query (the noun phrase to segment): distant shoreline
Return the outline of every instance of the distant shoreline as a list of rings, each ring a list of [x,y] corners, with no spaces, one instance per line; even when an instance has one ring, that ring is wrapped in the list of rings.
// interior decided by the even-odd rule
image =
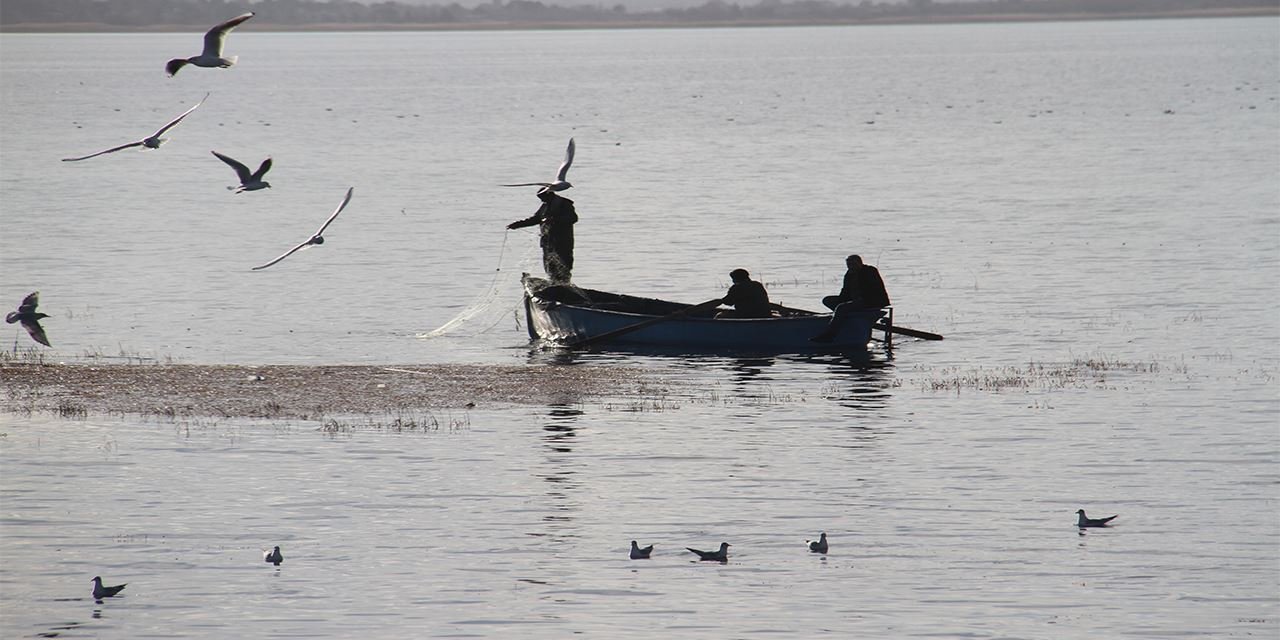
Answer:
[[[544,30],[645,29],[667,29],[806,26],[857,26],[998,23],[1019,23],[1249,17],[1280,17],[1280,8],[1228,8],[1173,11],[1118,13],[1008,14],[986,14],[915,17],[895,17],[854,20],[669,20],[639,16],[635,18],[612,21],[563,21],[432,23],[340,23],[293,25],[257,21],[240,29],[265,32],[482,31]],[[20,23],[16,24],[0,24],[0,33],[145,33],[184,32],[201,29],[206,25],[154,25],[138,27],[97,23]]]

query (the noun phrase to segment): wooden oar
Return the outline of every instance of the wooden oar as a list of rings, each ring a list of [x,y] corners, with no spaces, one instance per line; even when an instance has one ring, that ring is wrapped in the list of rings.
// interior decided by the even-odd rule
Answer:
[[[576,348],[615,338],[652,325],[682,317],[694,312],[718,306],[721,302],[721,298],[716,298],[702,303],[684,308],[667,315],[649,319],[596,335],[584,338],[566,345],[570,348]]]
[[[896,326],[887,326],[883,323],[879,322],[874,325],[876,329],[883,330],[887,329],[891,332],[897,334],[920,338],[927,340],[944,340],[943,336],[938,334]]]

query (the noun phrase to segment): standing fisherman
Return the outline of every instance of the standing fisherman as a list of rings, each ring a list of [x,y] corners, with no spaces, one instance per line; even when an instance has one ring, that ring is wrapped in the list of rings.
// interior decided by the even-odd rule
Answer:
[[[573,264],[573,253],[574,245],[573,226],[578,220],[573,201],[560,196],[547,187],[538,191],[537,196],[543,203],[531,217],[511,223],[506,227],[510,230],[540,224],[540,245],[542,249],[544,269],[552,284],[566,284],[570,281]]]

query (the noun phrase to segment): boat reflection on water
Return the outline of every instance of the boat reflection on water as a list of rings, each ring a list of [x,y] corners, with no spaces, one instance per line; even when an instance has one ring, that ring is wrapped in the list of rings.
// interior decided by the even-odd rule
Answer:
[[[576,536],[570,530],[579,505],[574,495],[575,491],[581,488],[581,483],[576,479],[575,460],[573,454],[577,436],[577,422],[583,411],[575,405],[556,403],[550,405],[548,420],[542,427],[542,440],[546,450],[545,469],[534,471],[536,476],[547,483],[545,489],[548,511],[540,520],[548,526],[547,530],[528,532],[531,536],[548,538],[560,543]]]
[[[860,411],[876,411],[886,408],[893,397],[891,390],[897,386],[893,358],[879,357],[870,353],[850,353],[812,356],[804,357],[799,360],[815,365],[824,365],[828,373],[826,382],[822,386],[821,397],[835,402],[841,406]]]
[[[610,348],[606,350],[572,350],[560,348],[543,348],[536,344],[529,352],[528,363],[532,365],[570,366],[577,365],[641,367],[691,384],[702,393],[719,394],[747,400],[784,402],[787,397],[813,394],[842,406],[862,412],[875,412],[887,407],[893,396],[892,391],[897,385],[892,351],[887,350],[815,353],[811,354],[760,354],[725,352],[691,352],[672,348]]]
[[[751,383],[757,380],[769,380],[770,376],[765,373],[774,364],[775,358],[766,356],[750,357],[734,358],[730,366],[733,381],[739,386]]]

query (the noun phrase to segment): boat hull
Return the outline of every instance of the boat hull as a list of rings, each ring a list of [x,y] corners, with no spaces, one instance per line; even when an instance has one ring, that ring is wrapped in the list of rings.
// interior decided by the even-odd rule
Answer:
[[[848,316],[830,342],[816,343],[809,340],[827,327],[832,314],[782,308],[780,317],[761,319],[731,319],[708,317],[666,317],[693,305],[564,286],[550,286],[544,279],[525,277],[525,307],[530,338],[569,345],[644,323],[643,327],[602,340],[597,344],[604,344],[685,349],[697,351],[808,352],[824,350],[866,349],[876,323],[886,313],[881,310],[856,312]]]

